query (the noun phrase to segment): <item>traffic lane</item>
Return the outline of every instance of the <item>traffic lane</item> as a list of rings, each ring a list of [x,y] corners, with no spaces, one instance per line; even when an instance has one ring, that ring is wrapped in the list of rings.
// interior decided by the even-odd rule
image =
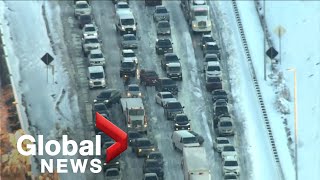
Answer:
[[[190,81],[183,80],[180,94],[185,96],[179,96],[179,100],[186,106],[185,110],[191,121],[192,128],[203,136],[205,140],[203,146],[205,147],[210,166],[210,169],[215,178],[222,177],[222,172],[221,165],[213,162],[219,162],[220,158],[218,154],[213,151],[212,142],[215,136],[214,130],[212,128],[212,106],[211,95],[206,91],[205,86],[203,68],[203,56],[202,51],[199,45],[201,34],[190,35],[190,29],[185,19],[180,7],[180,2],[175,1],[170,1],[165,3],[171,13],[173,29],[172,34],[174,46],[177,51],[181,59],[183,71],[183,76]]]

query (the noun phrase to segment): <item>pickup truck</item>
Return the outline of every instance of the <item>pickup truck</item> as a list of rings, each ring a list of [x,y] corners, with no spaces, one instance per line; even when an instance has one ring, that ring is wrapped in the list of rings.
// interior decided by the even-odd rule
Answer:
[[[155,86],[156,83],[159,77],[157,73],[155,71],[151,70],[146,70],[142,69],[140,72],[140,83],[144,85],[145,86]]]

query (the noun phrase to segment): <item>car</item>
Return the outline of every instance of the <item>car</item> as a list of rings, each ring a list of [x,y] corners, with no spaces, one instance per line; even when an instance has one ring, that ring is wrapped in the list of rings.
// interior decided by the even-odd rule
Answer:
[[[167,77],[173,79],[173,80],[177,80],[182,81],[183,77],[182,75],[182,71],[180,62],[176,62],[178,63],[168,63],[166,66],[166,71]]]
[[[173,53],[173,49],[172,44],[173,44],[170,39],[157,39],[156,42],[155,48],[157,55],[162,55],[166,53]]]
[[[115,89],[106,89],[108,90],[104,90],[98,94],[98,95],[94,101],[95,102],[103,102],[107,107],[111,107],[113,104],[118,103],[120,102],[121,94],[121,92],[119,90]]]
[[[224,137],[216,137],[214,143],[213,141],[213,146],[214,150],[215,150],[220,153],[221,153],[222,150],[224,146],[229,145],[230,145],[230,142],[228,138]]]
[[[169,78],[158,78],[155,86],[156,91],[161,92],[170,92],[174,95],[177,95],[178,93],[178,87],[176,83],[176,82]]]
[[[135,84],[132,84],[128,85],[127,93],[127,97],[141,97],[142,95],[141,91],[140,90],[139,85]]]
[[[224,175],[224,180],[238,180],[238,178],[236,174],[234,173],[227,173],[227,171]]]
[[[102,52],[101,49],[93,49],[91,50],[90,51],[90,52],[88,56],[89,65],[92,66],[105,66],[106,62],[105,57]]]
[[[232,118],[226,117],[221,117],[220,116],[219,121],[217,125],[218,133],[219,136],[233,136],[235,132],[234,131],[234,122]]]
[[[221,56],[220,58],[221,55],[220,54],[220,49],[217,44],[216,42],[206,42],[204,47],[203,50],[203,56],[204,58],[206,54],[216,54],[220,60]]]
[[[142,134],[136,131],[128,131],[127,135],[128,133],[128,143],[130,146],[134,144],[134,142],[137,138],[141,138],[144,136]]]
[[[205,67],[204,72],[205,70],[205,76],[208,77],[222,77],[222,73],[221,69],[220,64],[219,62],[213,62],[211,61],[210,63],[209,61]]]
[[[236,157],[230,156],[228,156],[224,158],[222,162],[223,170],[223,175],[230,174],[228,173],[233,173],[237,175],[238,177],[240,174],[240,169],[238,161]]]
[[[123,49],[122,51],[121,62],[123,62],[125,60],[130,60],[134,61],[137,65],[138,64],[138,60],[135,53],[132,49]]]
[[[156,26],[157,35],[171,35],[171,30],[169,21],[159,21]]]
[[[105,175],[106,179],[115,180],[122,180],[122,176],[120,171],[116,168],[109,168],[111,169],[107,169],[105,172]]]
[[[128,49],[132,48],[134,49],[138,48],[138,43],[135,35],[133,34],[125,34],[122,36],[121,45],[123,49]]]
[[[82,38],[82,49],[84,56],[87,56],[90,52],[90,50],[95,49],[101,49],[101,47],[100,40],[96,37],[87,36],[87,37]]]
[[[180,130],[191,130],[190,124],[190,120],[188,118],[186,114],[177,114],[174,119],[175,124],[174,125],[174,129],[175,131]]]
[[[140,72],[140,83],[145,86],[155,86],[159,77],[157,73],[153,70],[149,70],[141,69]]]
[[[223,159],[228,156],[231,156],[236,158],[238,156],[237,153],[237,152],[234,146],[230,144],[231,145],[227,145],[223,146],[221,153],[221,155],[222,159]]]
[[[156,103],[162,106],[164,106],[167,102],[171,101],[175,101],[177,100],[173,95],[171,92],[158,92],[156,95],[155,99]]]
[[[80,15],[79,18],[79,22],[78,20],[79,24],[79,28],[81,29],[87,24],[92,24],[93,22],[92,16],[91,15],[83,14],[85,15]]]
[[[156,173],[145,173],[143,179],[141,180],[159,180],[159,179]]]
[[[75,1],[74,15],[75,17],[79,17],[81,15],[90,15],[91,13],[91,7],[88,3],[87,1],[77,1],[76,3]]]
[[[174,53],[165,53],[162,59],[161,60],[161,65],[162,69],[166,69],[167,64],[176,62],[180,62],[180,60],[176,54]]]
[[[212,91],[212,100],[214,104],[216,101],[221,99],[227,102],[227,103],[229,102],[228,97],[228,95],[226,91],[221,89],[216,90]]]
[[[194,131],[190,130],[189,132],[195,136],[198,143],[201,145],[204,143],[204,138],[200,135]]]
[[[183,108],[184,110],[184,106],[182,106],[180,102],[177,100],[171,100],[173,101],[169,101],[163,106],[164,110],[164,114],[167,120],[174,120],[175,116],[178,114],[184,113]]]
[[[153,143],[147,138],[137,138],[132,145],[132,152],[133,152],[138,156],[136,157],[146,156],[151,152],[153,152],[157,150],[157,149]]]
[[[94,103],[92,106],[92,114],[94,117],[97,112],[100,114],[106,114],[108,117],[109,115],[107,108],[104,103]]]
[[[218,89],[222,89],[222,81],[220,77],[205,77],[206,83],[206,90],[210,92],[211,92]]]
[[[118,2],[115,6],[115,10],[116,12],[123,11],[131,11],[131,10],[128,3],[123,1]]]
[[[146,159],[144,162],[143,167],[143,171],[144,175],[146,173],[156,173],[158,177],[162,178],[164,177],[163,164],[161,164],[157,161],[159,160],[153,159]]]
[[[206,66],[208,62],[219,62],[220,61],[217,55],[215,54],[206,54],[204,58],[204,66]]]
[[[205,46],[207,42],[215,42],[215,41],[212,36],[211,34],[203,34],[200,41],[200,46],[202,50]]]
[[[162,21],[160,20],[170,21],[170,16],[169,12],[165,6],[159,5],[161,6],[157,6],[156,5],[155,10],[153,14],[153,18],[155,22]]]
[[[120,77],[123,77],[121,76],[126,75],[134,77],[136,76],[137,68],[136,63],[132,60],[126,60],[122,61],[122,62],[120,66]]]
[[[98,38],[98,32],[97,27],[93,24],[85,24],[82,30],[83,37],[91,36],[93,37]]]
[[[147,155],[146,159],[150,159],[157,160],[160,165],[164,165],[164,162],[162,153],[158,151],[153,151],[155,152],[151,152]]]

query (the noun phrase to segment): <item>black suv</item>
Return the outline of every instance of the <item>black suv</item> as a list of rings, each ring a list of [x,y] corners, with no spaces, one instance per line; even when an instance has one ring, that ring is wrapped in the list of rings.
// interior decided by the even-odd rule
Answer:
[[[166,69],[166,65],[169,63],[178,62],[179,64],[179,60],[180,60],[175,53],[168,53],[164,54],[164,56],[161,60],[161,65],[162,69]]]
[[[188,115],[182,114],[177,114],[174,119],[175,123],[174,125],[174,129],[175,131],[180,130],[188,130],[192,129],[190,127],[190,123],[189,123],[190,121],[187,116]]]
[[[184,108],[179,101],[171,101],[167,102],[164,106],[164,112],[165,116],[167,119],[168,120],[173,120],[177,114],[181,114],[184,113],[183,108]]]
[[[170,39],[158,39],[156,42],[155,48],[156,52],[158,55],[162,55],[166,53],[173,53],[173,49],[172,44],[173,44]]]
[[[121,92],[119,90],[113,89],[109,89],[102,91],[97,97],[94,101],[95,102],[100,102],[104,103],[107,107],[111,107],[113,103],[119,103],[120,101],[121,96]]]
[[[159,160],[150,159],[146,159],[144,162],[143,168],[143,172],[144,174],[147,173],[156,173],[158,177],[163,178],[164,174],[163,167],[164,166],[157,161]]]
[[[133,61],[124,61],[121,63],[120,70],[120,77],[122,77],[124,75],[128,75],[134,77],[136,76],[136,69],[137,71],[136,63]]]
[[[159,78],[156,83],[155,87],[156,91],[161,92],[170,92],[175,95],[179,94],[178,93],[178,87],[176,83],[176,82],[169,78]]]

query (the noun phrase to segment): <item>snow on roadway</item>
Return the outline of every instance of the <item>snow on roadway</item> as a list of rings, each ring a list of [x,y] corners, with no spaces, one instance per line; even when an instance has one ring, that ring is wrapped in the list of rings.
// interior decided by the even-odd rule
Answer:
[[[27,119],[23,119],[24,122],[28,121],[30,133],[34,135],[40,134],[45,136],[45,141],[51,139],[60,139],[62,134],[70,134],[71,136],[81,138],[82,134],[73,134],[75,133],[73,124],[82,124],[76,120],[80,117],[74,112],[78,112],[77,103],[77,98],[68,86],[69,82],[68,74],[61,63],[62,56],[59,50],[53,51],[48,34],[42,8],[43,2],[31,1],[20,1],[19,3],[10,1],[2,2],[0,2],[1,14],[0,19],[3,31],[9,63],[14,82],[14,86],[16,87],[18,96],[23,100],[19,103],[23,104]],[[52,63],[54,67],[54,71],[52,71],[52,66],[49,70],[48,82],[47,83],[46,69],[44,63],[39,60],[46,52],[50,53],[55,59]],[[82,174],[70,174],[67,177],[77,179],[83,179]],[[50,159],[46,156],[41,158]],[[56,156],[55,159],[63,157]],[[66,177],[61,174],[61,178]]]
[[[243,121],[245,132],[244,132],[249,146],[247,148],[249,152],[252,164],[251,179],[264,179],[268,180],[273,179],[277,179],[277,174],[269,142],[262,118],[262,115],[256,97],[251,95],[255,94],[255,93],[246,58],[243,52],[240,36],[233,11],[231,1],[211,1],[211,7],[215,6],[219,10],[222,17],[220,23],[223,30],[222,35],[225,44],[230,44],[226,47],[229,54],[228,64],[232,93],[235,104],[234,104],[236,116],[238,119]],[[245,169],[241,170],[245,172]]]
[[[270,78],[267,82],[261,81],[263,86],[262,93],[267,97],[271,97],[266,104],[267,109],[275,116],[272,123],[276,124],[272,128],[277,133],[275,138],[280,140],[278,147],[282,147],[284,152],[280,157],[283,168],[284,167],[287,179],[293,179],[295,174],[294,166],[295,164],[289,155],[287,143],[287,135],[283,132],[285,127],[279,117],[282,116],[287,119],[288,125],[291,131],[291,138],[293,142],[289,147],[294,150],[294,105],[293,101],[294,93],[293,72],[289,72],[285,69],[292,68],[296,68],[297,75],[298,133],[298,168],[299,178],[308,179],[320,179],[320,157],[319,153],[313,153],[315,149],[320,148],[320,113],[319,109],[320,105],[320,96],[318,92],[320,88],[320,56],[319,52],[320,46],[320,2],[316,1],[265,1],[266,14],[265,12],[267,26],[276,49],[279,50],[279,39],[274,31],[281,25],[285,30],[281,40],[282,48],[280,70],[284,75],[284,80],[290,91],[289,106],[290,114],[286,115],[282,115],[278,112],[274,105],[276,98],[276,94],[274,94],[274,87],[270,86]],[[258,16],[253,6],[253,3],[246,3],[246,9],[241,11],[247,16],[244,22],[258,24],[251,27],[257,27],[260,22],[258,22]],[[258,61],[254,64],[258,75],[263,73],[263,65],[261,61]],[[251,43],[256,48],[263,49],[262,44],[256,44]],[[256,28],[251,28],[246,30],[248,34],[253,33]],[[255,52],[256,56],[261,58],[262,54]],[[245,6],[244,1],[238,4]],[[249,44],[254,41],[252,38]],[[251,6],[248,12],[248,6]]]

